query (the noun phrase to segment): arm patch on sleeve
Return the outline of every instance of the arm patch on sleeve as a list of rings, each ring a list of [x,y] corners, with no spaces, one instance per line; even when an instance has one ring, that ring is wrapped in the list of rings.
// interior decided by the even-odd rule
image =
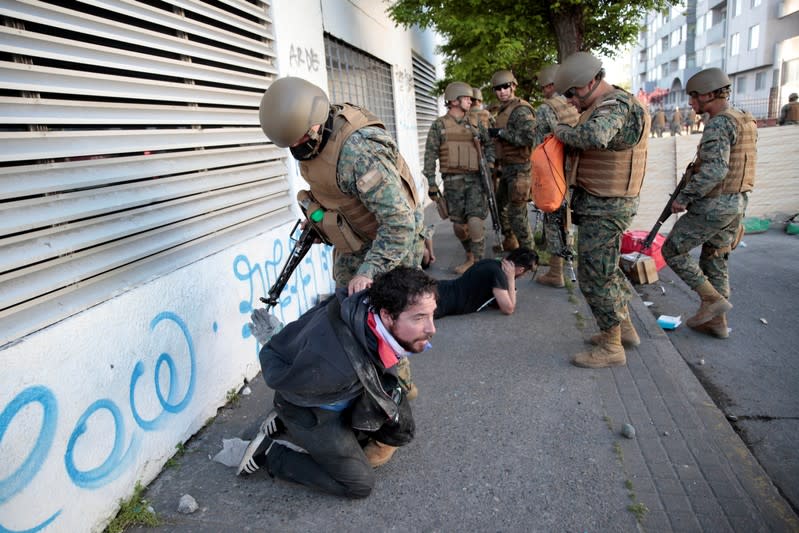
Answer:
[[[368,192],[383,181],[382,176],[376,169],[371,169],[357,180],[356,185],[359,192],[363,194]]]

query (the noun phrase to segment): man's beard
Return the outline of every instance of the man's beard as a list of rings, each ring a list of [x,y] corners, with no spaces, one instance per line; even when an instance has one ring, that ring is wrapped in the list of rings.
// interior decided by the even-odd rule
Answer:
[[[400,339],[392,331],[392,336],[394,336],[395,340],[406,350],[413,353],[419,353],[423,351],[425,347],[432,337],[428,335],[421,337],[417,338],[410,342]],[[413,345],[420,342],[424,342],[421,349],[415,349]]]

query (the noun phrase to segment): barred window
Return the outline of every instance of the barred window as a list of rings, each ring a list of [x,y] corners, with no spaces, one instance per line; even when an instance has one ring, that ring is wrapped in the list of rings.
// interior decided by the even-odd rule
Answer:
[[[385,125],[387,130],[396,138],[395,112],[391,68],[388,64],[325,33],[324,38],[327,67],[329,96],[333,103],[349,103],[363,107],[375,114]]]

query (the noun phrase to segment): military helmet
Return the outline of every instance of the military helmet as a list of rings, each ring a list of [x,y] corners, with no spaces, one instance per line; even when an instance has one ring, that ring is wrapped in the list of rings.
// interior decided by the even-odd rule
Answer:
[[[444,93],[444,98],[446,102],[454,101],[463,96],[472,97],[472,90],[471,86],[463,82],[453,82],[448,84]]]
[[[693,92],[700,94],[706,94],[731,85],[731,82],[727,75],[720,69],[715,67],[703,70],[693,75],[686,83],[686,91],[689,95]]]
[[[566,59],[558,68],[554,78],[555,90],[562,94],[574,87],[585,87],[599,73],[602,68],[602,63],[598,58],[587,52],[575,52],[566,58]]]
[[[262,97],[259,110],[259,118],[262,129],[269,139],[276,145],[283,148],[291,146],[304,136],[312,126],[325,123],[330,111],[329,99],[321,88],[304,79],[296,77],[285,77],[274,81],[268,88]]]
[[[500,86],[506,83],[512,83],[518,85],[516,78],[510,70],[501,70],[494,73],[492,77],[491,82],[492,87]]]
[[[537,77],[540,87],[545,87],[550,84],[554,83],[556,73],[557,73],[559,66],[558,64],[552,64],[544,67],[538,72]]]
[[[793,102],[799,99],[799,94],[795,93],[791,93],[789,96],[789,101]]]
[[[473,90],[472,97],[473,99],[483,101],[483,97],[480,89],[473,87],[472,92]]]

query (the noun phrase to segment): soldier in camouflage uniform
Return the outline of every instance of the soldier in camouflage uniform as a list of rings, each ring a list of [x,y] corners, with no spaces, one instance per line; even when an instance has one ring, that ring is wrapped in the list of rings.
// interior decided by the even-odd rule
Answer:
[[[789,102],[782,107],[779,115],[778,123],[780,126],[785,125],[794,125],[799,124],[799,94],[795,93],[791,93],[789,96]]]
[[[346,287],[350,295],[371,286],[374,276],[400,266],[419,267],[423,258],[425,226],[422,201],[418,198],[415,181],[394,140],[377,117],[364,109],[350,104],[332,105],[322,89],[302,78],[286,77],[273,82],[262,97],[259,117],[262,130],[279,147],[289,147],[293,157],[299,161],[301,174],[310,186],[310,191],[299,191],[298,199],[323,239],[334,245],[333,275],[338,287]],[[419,394],[413,383],[407,358],[401,358],[395,369],[411,400]],[[372,441],[365,450],[371,462],[384,462],[396,449]],[[320,220],[313,219],[318,211]]]
[[[589,53],[578,52],[568,57],[560,66],[555,78],[555,88],[583,112],[575,128],[565,124],[557,125],[553,134],[571,149],[567,169],[574,187],[571,203],[575,222],[579,227],[578,250],[578,278],[580,287],[601,331],[589,340],[594,346],[590,351],[578,353],[571,361],[575,366],[596,368],[627,364],[623,344],[634,347],[640,340],[631,322],[627,305],[631,296],[628,284],[619,266],[621,237],[636,213],[646,164],[646,153],[650,124],[649,113],[633,95],[605,81],[601,61]]]
[[[478,88],[474,87],[472,89],[473,93],[472,97],[471,106],[469,113],[473,117],[473,121],[482,124],[486,129],[492,127],[494,123],[494,120],[489,111],[484,108],[482,92]]]
[[[452,222],[454,232],[466,252],[466,261],[453,269],[455,273],[462,274],[477,261],[483,259],[485,248],[485,221],[487,214],[487,201],[480,174],[478,153],[473,141],[476,136],[484,147],[485,157],[488,165],[493,164],[493,144],[487,134],[487,129],[470,114],[473,91],[467,83],[453,82],[448,85],[444,94],[448,112],[432,123],[427,135],[423,173],[428,181],[430,198],[436,201],[441,194],[436,184],[436,161],[438,161],[443,184],[449,218]]]
[[[573,249],[568,240],[567,215],[568,203],[565,199],[563,205],[553,213],[544,213],[544,234],[548,251],[550,255],[548,271],[536,278],[537,283],[559,288],[565,286],[564,277],[564,263],[570,265],[573,257]],[[573,126],[577,123],[579,116],[578,110],[555,91],[554,80],[559,65],[548,65],[538,73],[537,78],[545,98],[544,102],[536,109],[536,125],[534,146],[541,144],[546,136],[554,131],[556,124],[563,123]]]
[[[509,70],[499,70],[492,76],[491,84],[501,105],[495,119],[495,127],[489,128],[489,135],[494,139],[496,159],[496,164],[500,173],[500,182],[496,197],[500,213],[507,205],[507,219],[501,215],[502,229],[505,239],[503,246],[507,252],[520,246],[530,249],[534,249],[533,237],[529,222],[527,204],[530,198],[531,172],[530,154],[533,146],[535,131],[535,120],[532,106],[527,102],[514,96],[518,83],[514,75]]]
[[[753,189],[755,174],[757,130],[755,121],[751,114],[731,107],[728,102],[730,80],[719,68],[711,68],[699,72],[689,79],[686,85],[690,104],[697,113],[707,112],[710,118],[704,129],[691,175],[683,189],[672,202],[671,208],[674,213],[687,212],[675,224],[662,248],[663,257],[675,273],[700,296],[701,304],[697,313],[686,321],[689,327],[716,337],[724,338],[728,336],[726,314],[732,307],[729,301],[728,257],[737,234],[741,229],[749,192]],[[702,245],[699,262],[689,255],[690,250]]]
[[[665,112],[661,106],[655,113],[654,117],[652,121],[652,136],[662,137],[666,124],[666,117]]]

